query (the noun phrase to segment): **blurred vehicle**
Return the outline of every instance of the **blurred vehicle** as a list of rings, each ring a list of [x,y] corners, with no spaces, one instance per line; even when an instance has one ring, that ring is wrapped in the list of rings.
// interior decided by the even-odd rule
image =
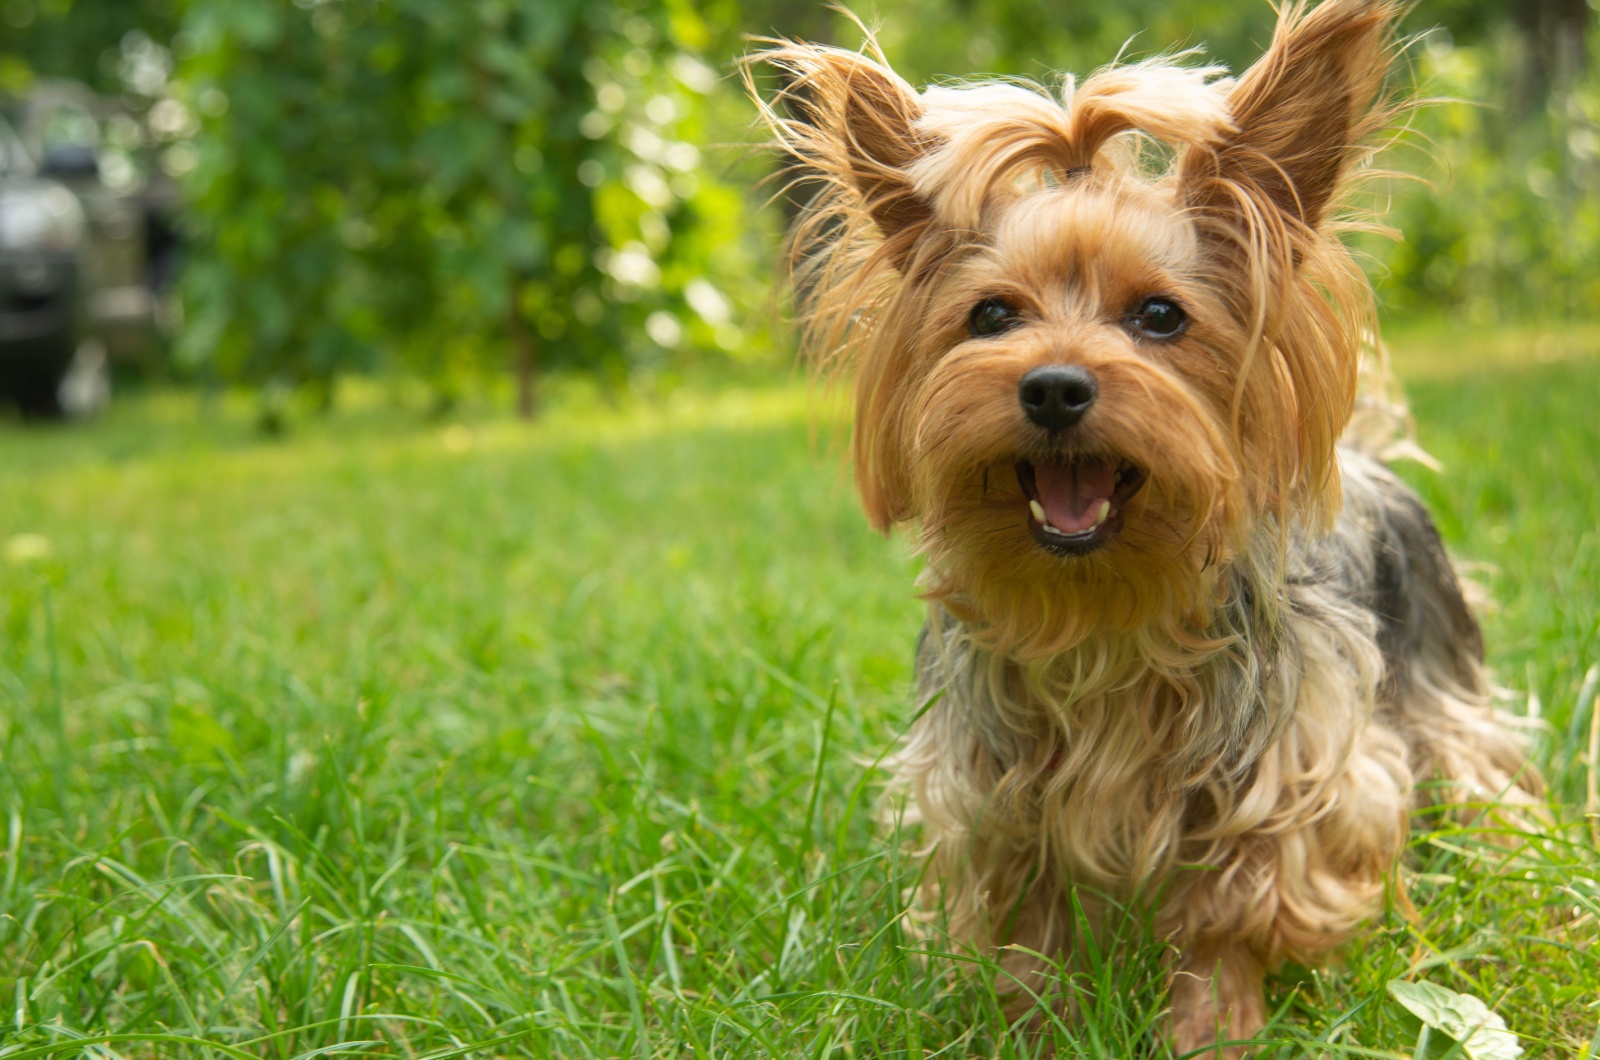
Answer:
[[[27,416],[54,417],[63,414],[62,386],[78,359],[78,350],[88,329],[84,281],[90,247],[87,219],[80,201],[65,184],[42,175],[11,128],[0,117],[0,400],[14,404]]]
[[[112,360],[148,357],[156,333],[157,295],[168,287],[175,268],[176,243],[169,220],[175,197],[165,177],[138,163],[141,126],[131,117],[74,82],[42,82],[25,99],[0,102],[0,405],[9,403],[31,418],[89,415],[109,401]]]

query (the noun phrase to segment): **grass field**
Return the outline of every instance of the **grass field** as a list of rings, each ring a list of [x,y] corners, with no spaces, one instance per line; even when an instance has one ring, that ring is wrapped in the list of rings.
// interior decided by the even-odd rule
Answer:
[[[908,548],[864,529],[840,460],[838,412],[796,382],[611,409],[574,399],[531,428],[484,412],[441,426],[373,399],[272,441],[253,434],[247,410],[173,394],[134,400],[85,429],[0,432],[0,1057],[892,1057],[1045,1055],[1160,1056],[1161,948],[1133,931],[1075,972],[1081,1015],[1040,1035],[1010,1032],[983,978],[951,974],[970,960],[906,929],[904,900],[918,867],[876,817],[881,777],[872,767],[906,723],[910,650],[920,620]],[[1516,709],[1542,717],[1537,751],[1568,814],[1544,845],[1508,860],[1462,830],[1418,831],[1403,874],[1420,918],[1392,910],[1335,970],[1286,969],[1272,983],[1274,1056],[1449,1055],[1386,992],[1390,979],[1425,980],[1484,998],[1536,1056],[1591,1057],[1600,1052],[1600,890],[1589,752],[1600,630],[1600,327],[1551,334],[1419,332],[1394,338],[1425,444],[1449,468],[1445,476],[1410,467],[1458,557],[1476,562],[1498,605],[1485,619],[1491,660]]]

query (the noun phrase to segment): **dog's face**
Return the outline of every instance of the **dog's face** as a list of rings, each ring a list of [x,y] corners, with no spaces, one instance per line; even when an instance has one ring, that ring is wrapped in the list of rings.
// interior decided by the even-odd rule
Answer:
[[[1158,619],[1189,621],[1208,607],[1217,575],[1258,533],[1325,516],[1338,504],[1332,445],[1351,412],[1367,288],[1325,219],[1362,136],[1380,117],[1372,103],[1384,66],[1370,35],[1349,30],[1287,50],[1281,41],[1237,84],[1165,61],[1103,71],[1057,100],[1018,85],[992,83],[914,92],[885,67],[854,53],[789,44],[765,55],[789,72],[790,119],[767,112],[789,151],[832,185],[797,233],[798,285],[809,308],[812,343],[846,350],[857,373],[855,459],[864,505],[877,526],[915,525],[931,568],[930,591],[989,627],[995,640],[1016,654],[1048,654],[1104,629],[1132,630]],[[1167,145],[1166,162],[1140,159],[1140,137]]]
[[[898,384],[904,408],[883,434],[877,425],[861,424],[862,444],[878,443],[886,461],[897,458],[909,505],[937,570],[958,572],[986,598],[1026,599],[1032,594],[1094,602],[1098,622],[1137,621],[1149,605],[1136,596],[1177,592],[1231,548],[1230,532],[1242,529],[1251,513],[1244,482],[1251,426],[1230,424],[1247,338],[1206,276],[1205,248],[1174,194],[1091,170],[1062,187],[1036,192],[994,209],[992,227],[930,288],[926,310],[907,319],[901,339],[920,353]],[[1258,394],[1257,403],[1285,399],[1283,394]]]

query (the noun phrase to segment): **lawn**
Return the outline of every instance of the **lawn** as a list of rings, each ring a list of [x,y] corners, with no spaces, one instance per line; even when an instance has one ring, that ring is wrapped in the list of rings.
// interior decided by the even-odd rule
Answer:
[[[954,974],[972,960],[908,928],[903,910],[918,867],[880,813],[878,760],[907,721],[910,651],[920,620],[910,550],[864,529],[842,461],[839,408],[796,380],[766,386],[693,390],[617,408],[573,396],[532,427],[478,409],[439,425],[370,392],[274,441],[253,433],[247,408],[174,393],[127,400],[102,422],[65,431],[0,426],[0,817],[0,1057],[888,1057],[1041,1055],[1040,1035],[1010,1032],[983,978]],[[1273,982],[1275,1056],[1413,1055],[1419,1026],[1387,993],[1390,979],[1425,980],[1484,998],[1536,1056],[1589,1057],[1600,1051],[1600,908],[1590,745],[1600,645],[1600,327],[1543,333],[1418,330],[1393,337],[1425,444],[1448,470],[1405,469],[1433,506],[1446,539],[1497,601],[1485,621],[1491,659],[1512,709],[1541,717],[1538,753],[1567,812],[1545,843],[1511,857],[1462,829],[1418,830],[1402,875],[1420,917],[1392,909],[1334,970],[1286,969]],[[1160,1056],[1160,947],[1133,929],[1078,972],[1079,1018],[1049,1029],[1059,1056]]]

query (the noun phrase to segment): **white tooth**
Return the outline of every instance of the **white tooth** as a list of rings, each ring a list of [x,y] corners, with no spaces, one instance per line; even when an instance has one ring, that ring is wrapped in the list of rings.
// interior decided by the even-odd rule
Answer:
[[[1102,500],[1093,526],[1097,527],[1103,523],[1108,516],[1111,506],[1109,500]]]
[[[1038,500],[1029,500],[1029,507],[1032,514],[1037,521],[1042,524],[1048,526],[1048,520],[1045,512],[1042,506]]]

